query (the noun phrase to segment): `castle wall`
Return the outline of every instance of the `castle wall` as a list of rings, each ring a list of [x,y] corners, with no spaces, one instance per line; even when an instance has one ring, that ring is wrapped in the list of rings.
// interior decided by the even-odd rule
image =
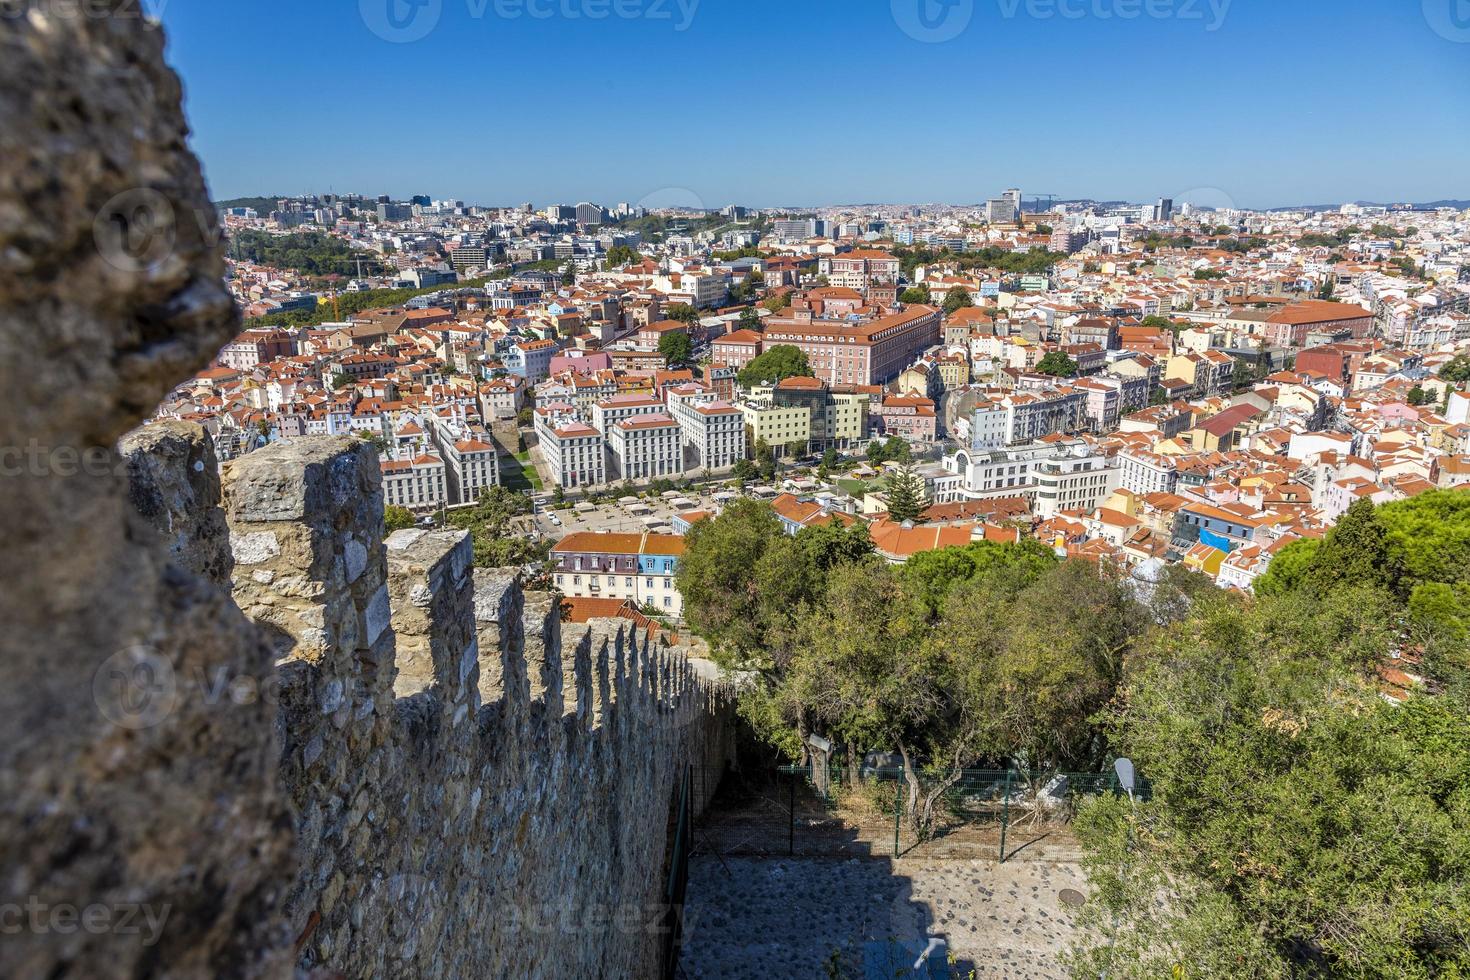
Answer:
[[[720,765],[730,751],[722,695],[697,677],[686,659],[622,620],[563,627],[554,596],[523,592],[513,575],[475,568],[468,533],[408,530],[383,539],[381,482],[374,450],[349,438],[318,437],[270,447],[228,464],[223,493],[235,558],[234,594],[242,609],[272,636],[281,663],[282,782],[297,812],[299,871],[284,909],[293,934],[303,936],[303,964],[326,964],[351,976],[651,976],[660,933],[670,802],[688,765]]]

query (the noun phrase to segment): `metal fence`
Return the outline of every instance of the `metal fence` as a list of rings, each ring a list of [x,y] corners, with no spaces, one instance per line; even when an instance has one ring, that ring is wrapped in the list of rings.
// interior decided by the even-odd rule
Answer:
[[[1014,770],[917,771],[919,807],[930,802],[932,821],[921,834],[907,817],[911,787],[901,768],[830,769],[784,766],[777,770],[785,788],[786,854],[821,853],[834,833],[870,855],[885,852],[891,846],[892,856],[902,856],[922,845],[935,849],[954,848],[981,851],[993,847],[1000,862],[1017,851],[1011,834],[1019,827],[1043,835],[1050,829],[1070,822],[1082,797],[1123,792],[1115,773],[1036,773]],[[1134,792],[1147,799],[1149,786],[1142,781]]]
[[[682,944],[684,917],[683,913],[688,886],[695,785],[694,778],[694,767],[689,767],[681,778],[677,809],[673,817],[674,829],[670,853],[669,872],[665,887],[661,936],[663,941],[661,977],[670,980],[675,977]]]

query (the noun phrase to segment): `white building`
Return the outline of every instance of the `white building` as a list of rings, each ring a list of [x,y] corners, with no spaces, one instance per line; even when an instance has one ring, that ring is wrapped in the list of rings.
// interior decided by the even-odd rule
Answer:
[[[447,502],[446,468],[441,458],[431,453],[425,453],[414,457],[400,460],[386,460],[381,463],[385,504],[392,506],[399,506],[417,510],[436,508]]]
[[[717,400],[713,390],[697,385],[685,385],[668,390],[670,412],[680,426],[683,442],[692,449],[692,464],[696,469],[717,470],[733,466],[737,461],[746,457],[746,445],[744,416],[740,408]]]
[[[1175,460],[1171,457],[1138,449],[1128,449],[1120,453],[1118,458],[1121,468],[1121,487],[1140,495],[1162,492],[1173,493],[1177,484],[1177,475]]]
[[[608,443],[618,475],[623,479],[642,480],[680,476],[684,472],[682,433],[678,422],[666,414],[646,414],[621,420],[611,426],[608,435]]]
[[[1121,469],[1115,460],[1078,450],[1077,454],[1064,454],[1036,461],[1032,466],[1037,489],[1032,508],[1039,518],[1048,519],[1063,511],[1090,511],[1097,507],[1119,487]]]
[[[553,483],[565,489],[596,486],[607,483],[605,440],[601,433],[584,423],[574,420],[566,420],[539,431],[539,447]]]

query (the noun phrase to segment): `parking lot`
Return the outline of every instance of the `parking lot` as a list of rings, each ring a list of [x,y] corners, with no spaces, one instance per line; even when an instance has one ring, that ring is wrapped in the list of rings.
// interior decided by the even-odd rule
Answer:
[[[628,503],[612,502],[594,506],[583,504],[576,507],[569,506],[556,510],[543,510],[535,516],[536,527],[543,534],[556,540],[574,532],[587,531],[605,533],[639,533],[648,530],[658,533],[672,533],[672,518],[679,513],[692,513],[712,510],[715,506],[713,494],[721,491],[715,488],[693,488],[681,495],[683,500],[691,501],[694,505],[676,509],[671,501],[640,498]]]

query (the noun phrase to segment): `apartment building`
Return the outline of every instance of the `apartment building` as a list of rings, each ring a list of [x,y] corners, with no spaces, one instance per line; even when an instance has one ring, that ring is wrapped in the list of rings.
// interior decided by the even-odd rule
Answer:
[[[745,402],[739,406],[752,443],[764,441],[780,456],[786,455],[788,447],[797,446],[800,453],[805,453],[810,443],[812,411],[808,404],[784,404]]]
[[[858,249],[820,260],[820,266],[833,287],[855,289],[867,297],[872,289],[885,287],[890,289],[896,285],[900,270],[900,260],[885,251],[869,249]]]
[[[684,402],[674,408],[674,416],[678,422],[685,442],[691,447],[693,467],[703,470],[717,470],[730,467],[747,456],[744,415],[738,407],[722,401],[712,400],[704,402]]]
[[[711,346],[711,357],[715,363],[721,363],[739,370],[744,368],[762,352],[763,336],[753,330],[741,329],[716,339]]]
[[[899,436],[912,442],[927,444],[934,442],[938,435],[937,414],[933,399],[917,396],[891,396],[884,397],[879,406],[873,409],[872,416],[874,432],[889,436]]]
[[[416,510],[437,508],[447,503],[446,469],[442,458],[431,453],[423,453],[406,459],[381,461],[385,504]]]
[[[1157,492],[1173,493],[1177,485],[1178,477],[1175,458],[1141,449],[1127,449],[1120,453],[1118,459],[1121,467],[1120,484],[1122,488],[1142,496]]]
[[[607,483],[605,442],[601,433],[582,422],[568,421],[547,430],[538,443],[542,458],[548,468],[552,482],[564,489],[598,486]]]
[[[1074,452],[1036,460],[1031,467],[1036,489],[1033,501],[1033,512],[1044,521],[1064,511],[1090,511],[1099,506],[1118,488],[1122,470],[1115,460],[1079,449]]]
[[[525,379],[527,383],[533,385],[548,376],[551,361],[559,349],[557,344],[550,340],[523,341],[512,344],[504,356],[504,362],[507,370],[512,374]]]
[[[666,413],[636,415],[611,424],[607,433],[607,439],[617,477],[628,480],[645,480],[681,476],[684,470],[682,434],[679,423]]]
[[[452,439],[446,438],[440,444],[441,453],[445,462],[448,502],[452,504],[466,504],[478,501],[482,493],[500,484],[498,451],[494,445],[483,439],[467,434],[464,438]]]
[[[662,399],[648,394],[629,394],[616,396],[594,405],[592,412],[592,426],[606,436],[610,437],[612,429],[620,422],[634,417],[666,413],[666,406]]]
[[[682,599],[676,583],[678,564],[684,552],[684,538],[674,535],[577,532],[567,536],[552,549],[556,587],[565,595],[572,597],[602,597],[629,600],[643,608],[651,607],[666,615],[676,618],[682,615]]]

